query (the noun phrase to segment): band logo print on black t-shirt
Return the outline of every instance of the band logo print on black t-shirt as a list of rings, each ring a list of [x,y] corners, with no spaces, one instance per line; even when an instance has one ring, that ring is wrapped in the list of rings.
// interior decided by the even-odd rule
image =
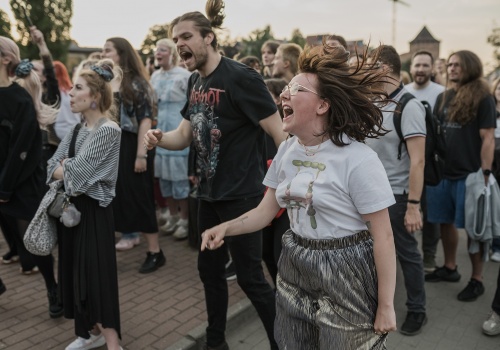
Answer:
[[[201,91],[202,87],[201,85],[198,90],[192,89],[190,96],[190,107],[188,113],[190,117],[193,133],[193,138],[197,153],[197,162],[199,168],[206,178],[208,180],[214,177],[218,161],[220,146],[219,142],[222,134],[217,125],[217,117],[214,112],[214,107],[218,105],[220,101],[220,93],[224,93],[224,90],[208,88],[208,91]]]

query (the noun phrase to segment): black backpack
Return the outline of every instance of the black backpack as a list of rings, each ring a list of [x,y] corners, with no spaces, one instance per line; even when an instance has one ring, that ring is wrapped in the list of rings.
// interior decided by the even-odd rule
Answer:
[[[443,177],[446,155],[446,145],[441,123],[438,118],[434,115],[428,101],[420,101],[425,109],[426,132],[425,149],[425,158],[424,181],[425,185],[434,186],[438,184]],[[398,159],[401,159],[401,153],[402,145],[405,144],[401,129],[401,122],[402,112],[407,103],[412,99],[415,98],[411,93],[405,93],[399,101],[399,103],[394,112],[394,127],[400,139],[400,142],[398,148]]]

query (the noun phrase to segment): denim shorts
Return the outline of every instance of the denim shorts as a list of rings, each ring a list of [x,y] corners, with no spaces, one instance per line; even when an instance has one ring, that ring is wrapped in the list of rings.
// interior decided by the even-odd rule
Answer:
[[[426,186],[427,206],[427,218],[428,222],[433,223],[453,224],[458,228],[464,228],[465,224],[464,214],[465,206],[465,178],[458,180],[443,179],[437,186]]]
[[[189,181],[187,178],[186,180],[172,181],[160,179],[159,184],[160,182],[160,187],[161,193],[163,197],[172,197],[177,200],[184,199],[188,199],[190,188]]]

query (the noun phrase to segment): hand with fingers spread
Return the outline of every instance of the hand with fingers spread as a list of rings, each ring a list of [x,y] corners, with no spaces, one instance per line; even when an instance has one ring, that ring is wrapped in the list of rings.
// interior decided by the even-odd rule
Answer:
[[[146,132],[146,133],[144,137],[144,145],[148,151],[149,150],[150,150],[157,146],[160,141],[162,140],[163,134],[162,130],[158,129],[151,129]]]

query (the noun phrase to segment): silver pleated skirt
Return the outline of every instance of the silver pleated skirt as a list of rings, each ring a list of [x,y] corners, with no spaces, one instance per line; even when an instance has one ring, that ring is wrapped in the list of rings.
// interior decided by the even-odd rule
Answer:
[[[314,240],[301,237],[289,230],[283,235],[281,257],[278,265],[277,292],[276,300],[277,310],[275,325],[275,338],[281,350],[310,350],[314,349],[329,350],[373,350],[386,349],[386,335],[376,335],[373,328],[377,307],[378,287],[373,252],[373,241],[369,231],[363,231],[350,236],[336,239]]]

